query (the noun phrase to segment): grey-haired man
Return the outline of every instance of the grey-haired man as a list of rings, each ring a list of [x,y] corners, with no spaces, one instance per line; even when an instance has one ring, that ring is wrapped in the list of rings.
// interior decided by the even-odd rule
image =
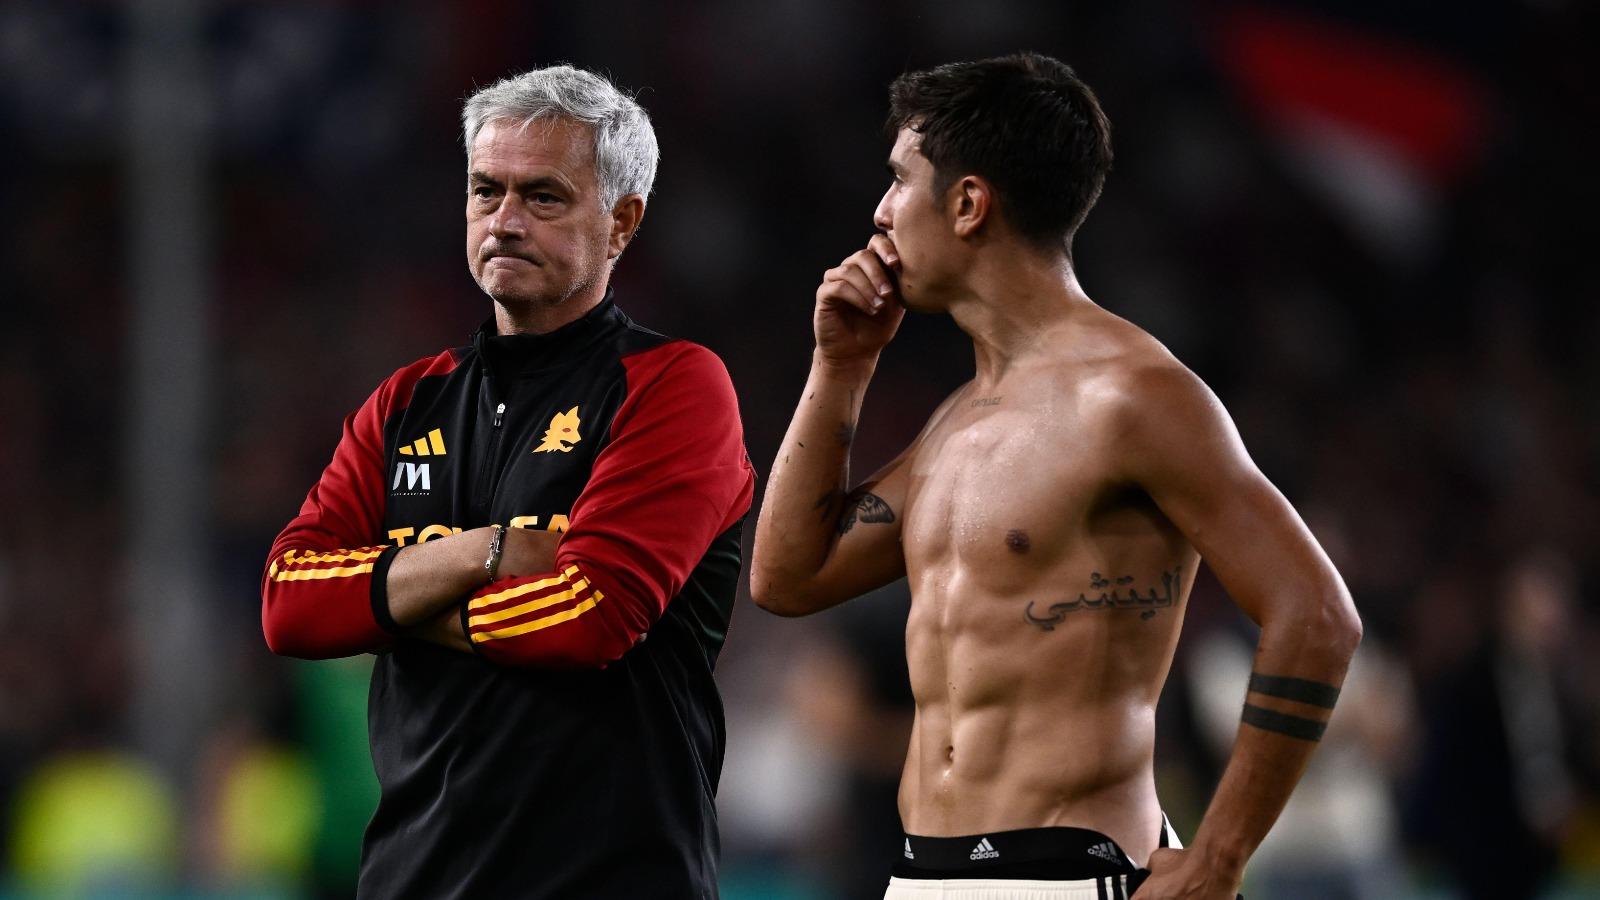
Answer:
[[[383,794],[365,836],[359,894],[372,897],[715,898],[718,841],[713,800],[724,750],[723,719],[712,670],[725,634],[740,566],[740,529],[754,489],[733,389],[721,361],[705,348],[640,328],[618,309],[609,274],[643,217],[657,162],[657,144],[645,111],[600,76],[564,66],[537,70],[495,84],[468,99],[463,115],[468,162],[466,210],[468,267],[494,309],[471,343],[396,371],[349,419],[330,465],[272,549],[263,584],[263,623],[275,652],[315,659],[376,652],[369,712],[370,745]]]

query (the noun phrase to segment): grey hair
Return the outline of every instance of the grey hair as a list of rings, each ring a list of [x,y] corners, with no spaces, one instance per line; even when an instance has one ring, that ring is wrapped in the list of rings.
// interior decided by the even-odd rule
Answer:
[[[473,94],[464,105],[462,114],[464,142],[469,161],[476,138],[485,124],[498,120],[515,121],[525,127],[536,121],[563,117],[589,126],[594,136],[594,156],[603,207],[610,210],[623,195],[638,194],[649,199],[659,160],[659,148],[649,116],[637,102],[599,75],[564,64],[530,71],[501,80]]]

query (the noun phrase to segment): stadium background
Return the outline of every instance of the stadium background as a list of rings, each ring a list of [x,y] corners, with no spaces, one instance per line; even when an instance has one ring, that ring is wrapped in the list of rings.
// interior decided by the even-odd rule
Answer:
[[[649,108],[663,144],[660,175],[641,236],[617,271],[618,298],[638,320],[717,350],[739,386],[751,455],[764,472],[807,370],[811,297],[820,272],[863,243],[883,184],[885,84],[903,69],[1027,48],[1061,55],[1097,89],[1114,125],[1118,164],[1078,243],[1079,274],[1093,298],[1153,331],[1216,388],[1263,468],[1297,504],[1345,574],[1368,626],[1358,671],[1312,776],[1252,869],[1249,897],[1514,896],[1544,877],[1547,897],[1600,893],[1599,410],[1600,269],[1592,266],[1599,101],[1595,7],[1571,0],[1438,6],[1424,2],[1108,3],[792,0],[770,3],[78,2],[4,0],[0,6],[0,880],[7,895],[338,897],[349,893],[359,832],[374,797],[362,720],[367,662],[305,663],[271,657],[259,637],[257,583],[266,548],[331,454],[340,419],[395,367],[458,342],[488,311],[463,268],[458,105],[470,88],[517,70],[562,60],[608,72]],[[909,718],[899,635],[907,597],[891,589],[810,621],[777,621],[741,598],[721,667],[731,739],[721,793],[726,897],[876,898],[896,839],[892,792]],[[1201,579],[1160,713],[1161,794],[1182,833],[1192,833],[1236,718],[1251,635],[1214,582]],[[856,462],[866,468],[893,454],[970,366],[970,350],[949,321],[914,317],[888,352],[866,406]]]

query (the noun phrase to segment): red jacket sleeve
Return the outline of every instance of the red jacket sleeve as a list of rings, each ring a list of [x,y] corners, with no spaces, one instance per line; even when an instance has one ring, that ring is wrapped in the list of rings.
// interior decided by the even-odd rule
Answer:
[[[588,483],[574,506],[569,527],[557,548],[555,571],[531,577],[500,580],[474,593],[465,609],[467,633],[484,658],[500,664],[557,668],[601,668],[620,658],[650,630],[718,536],[735,524],[751,507],[755,476],[746,453],[734,389],[721,361],[706,348],[680,340],[624,359],[629,390],[611,426],[610,442],[596,458]]]
[[[374,606],[372,583],[382,584],[395,550],[380,542],[385,500],[383,423],[393,410],[408,405],[414,382],[424,374],[454,368],[453,356],[446,354],[411,365],[387,379],[344,423],[343,434],[332,459],[302,505],[301,511],[274,540],[262,584],[262,623],[267,644],[274,653],[305,658],[331,658],[373,651],[390,644],[392,620]]]

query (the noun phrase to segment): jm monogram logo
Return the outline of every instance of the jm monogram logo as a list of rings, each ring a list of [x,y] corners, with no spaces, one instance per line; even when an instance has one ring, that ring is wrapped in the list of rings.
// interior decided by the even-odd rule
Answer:
[[[431,490],[429,463],[415,463],[402,461],[397,464],[393,481],[390,492],[399,492],[403,480],[406,492],[426,492]]]
[[[431,476],[428,462],[397,461],[390,493],[400,493],[404,482],[404,492],[416,494],[431,491]],[[403,456],[422,457],[447,455],[441,429],[434,428],[424,437],[399,447],[397,453]]]

